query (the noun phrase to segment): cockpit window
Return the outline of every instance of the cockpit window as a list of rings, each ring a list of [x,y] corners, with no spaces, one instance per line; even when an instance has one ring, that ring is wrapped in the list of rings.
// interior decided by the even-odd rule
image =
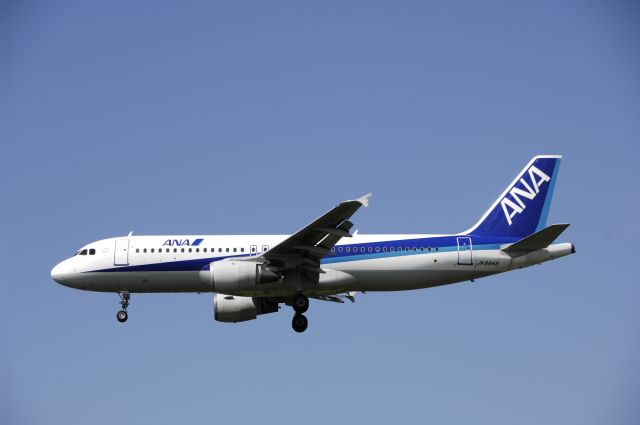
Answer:
[[[80,251],[78,255],[87,255],[87,249],[84,249]]]
[[[95,255],[96,251],[95,249],[89,249],[89,255]]]

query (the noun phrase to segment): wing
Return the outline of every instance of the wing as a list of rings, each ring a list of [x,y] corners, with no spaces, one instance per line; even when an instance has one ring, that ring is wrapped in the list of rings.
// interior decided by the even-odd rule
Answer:
[[[349,220],[354,213],[362,206],[368,206],[368,200],[372,194],[370,193],[360,198],[342,202],[332,209],[282,242],[258,256],[267,263],[269,269],[275,272],[285,272],[299,268],[302,272],[306,272],[306,277],[317,283],[319,274],[323,272],[320,267],[320,259],[331,254],[331,250],[341,238],[353,236],[348,232],[354,225]]]

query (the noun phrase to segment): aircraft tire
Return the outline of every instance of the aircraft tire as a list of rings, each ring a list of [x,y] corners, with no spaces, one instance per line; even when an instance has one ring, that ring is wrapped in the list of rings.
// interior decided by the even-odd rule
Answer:
[[[308,325],[308,319],[302,314],[296,313],[293,318],[292,321],[292,326],[293,330],[299,333],[303,332],[307,329]]]
[[[128,317],[128,315],[126,311],[125,310],[121,310],[119,311],[118,311],[116,316],[118,321],[121,323],[123,323],[127,321]]]
[[[293,302],[293,307],[295,312],[299,314],[305,313],[308,310],[309,306],[309,301],[308,297],[303,294],[298,294],[294,297]]]

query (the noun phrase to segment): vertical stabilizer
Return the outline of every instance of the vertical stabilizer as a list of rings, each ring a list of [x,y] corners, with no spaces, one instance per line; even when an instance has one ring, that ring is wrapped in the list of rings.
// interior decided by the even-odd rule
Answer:
[[[503,236],[524,237],[543,229],[546,225],[547,218],[561,159],[561,155],[540,155],[533,158],[524,168],[476,224],[463,234],[486,235],[490,234]]]

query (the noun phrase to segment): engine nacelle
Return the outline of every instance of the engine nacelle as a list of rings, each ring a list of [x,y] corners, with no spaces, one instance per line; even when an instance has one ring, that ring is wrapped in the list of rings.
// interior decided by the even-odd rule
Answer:
[[[252,261],[239,261],[232,258],[227,260],[213,262],[201,270],[200,275],[200,279],[212,287],[212,291],[230,294],[235,294],[255,289],[258,284],[272,282],[278,280],[279,276],[271,271],[267,270],[263,264]]]
[[[214,320],[222,322],[230,322],[234,323],[256,319],[257,315],[278,312],[278,303],[259,298],[245,297],[220,294],[214,294]]]

